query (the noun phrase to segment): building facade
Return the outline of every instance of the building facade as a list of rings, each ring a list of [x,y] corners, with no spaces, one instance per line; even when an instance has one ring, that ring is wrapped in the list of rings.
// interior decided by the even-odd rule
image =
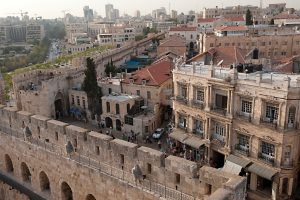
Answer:
[[[296,75],[287,76],[283,74],[272,75],[259,73],[246,75],[241,73],[237,73],[236,69],[226,70],[212,66],[179,64],[179,61],[173,70],[174,92],[174,99],[173,104],[176,128],[170,136],[187,149],[193,150],[193,159],[200,162],[204,160],[218,168],[225,168],[224,164],[232,162],[240,166],[244,171],[244,175],[248,175],[248,197],[252,199],[284,199],[294,194],[299,184],[299,143],[300,139],[299,132],[300,76]],[[256,191],[260,191],[261,195],[257,195]]]

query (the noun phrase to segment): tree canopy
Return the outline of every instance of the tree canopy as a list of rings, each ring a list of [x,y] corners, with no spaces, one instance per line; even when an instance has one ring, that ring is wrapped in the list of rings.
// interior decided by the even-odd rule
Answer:
[[[253,23],[252,14],[250,10],[248,9],[246,13],[246,24],[247,26],[252,25],[253,25]]]
[[[88,97],[91,98],[95,98],[99,97],[100,91],[100,89],[97,83],[97,75],[96,71],[95,64],[92,58],[88,57],[86,60],[86,64],[85,77],[82,85],[82,89],[86,92]]]

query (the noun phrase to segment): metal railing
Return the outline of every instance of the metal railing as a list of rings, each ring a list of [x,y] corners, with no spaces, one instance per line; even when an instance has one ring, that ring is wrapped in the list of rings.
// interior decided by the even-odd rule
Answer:
[[[148,192],[157,194],[164,198],[174,200],[195,200],[196,198],[192,196],[166,186],[156,182],[146,179],[140,181],[136,180],[132,174],[121,169],[113,167],[110,165],[104,163],[99,160],[92,159],[91,157],[78,153],[74,153],[67,155],[65,153],[61,146],[59,146],[50,142],[41,141],[35,138],[25,138],[24,133],[20,130],[14,130],[11,128],[7,128],[0,125],[0,133],[16,138],[20,141],[25,143],[29,143],[29,144],[38,146],[46,151],[53,153],[66,159],[71,160],[80,164],[84,166],[95,170],[99,173],[101,173],[125,182],[129,185],[136,188],[141,190],[144,192]]]
[[[243,147],[239,144],[236,144],[235,146],[235,150],[236,150],[240,153],[244,155],[249,156],[249,148]]]
[[[180,96],[176,96],[176,101],[182,104],[188,105],[186,104],[188,104],[188,100],[187,97]]]
[[[258,154],[258,159],[263,161],[268,164],[271,164],[273,167],[275,164],[275,158],[273,157],[266,156],[266,155],[260,152]]]

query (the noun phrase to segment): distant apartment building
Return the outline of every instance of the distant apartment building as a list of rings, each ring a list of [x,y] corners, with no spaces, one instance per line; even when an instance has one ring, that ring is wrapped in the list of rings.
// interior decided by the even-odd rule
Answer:
[[[172,35],[176,35],[180,36],[184,38],[186,43],[186,46],[190,49],[196,50],[197,49],[197,45],[198,37],[197,27],[179,26],[181,27],[171,27],[169,31],[169,35],[172,36]]]
[[[249,9],[253,17],[254,16],[260,16],[261,14],[261,10],[259,7],[255,6],[243,6],[240,5],[236,6],[231,6],[223,8],[219,8],[217,5],[216,8],[205,8],[203,11],[203,18],[214,18],[219,16],[228,17],[234,17],[244,15],[246,15],[247,10]]]
[[[136,37],[135,30],[136,29],[129,27],[121,27],[115,26],[117,27],[112,27],[97,35],[97,41],[99,45],[115,45],[119,47],[123,45],[125,43],[131,41],[135,41],[135,35]]]
[[[169,136],[175,140],[177,145],[183,145],[186,150],[192,152],[192,159],[199,162],[208,162],[217,168],[248,177],[248,199],[285,199],[293,195],[300,183],[298,178],[299,174],[299,157],[300,153],[299,144],[300,138],[299,131],[300,75],[294,75],[263,73],[259,72],[252,74],[238,73],[235,67],[231,70],[211,65],[197,64],[193,63],[189,65],[178,61],[173,71],[174,97],[173,105],[175,117],[175,129]]]
[[[118,9],[114,9],[113,5],[111,4],[107,4],[105,5],[105,9],[106,19],[112,21],[113,21],[119,18],[119,11]]]
[[[221,17],[213,18],[200,18],[196,20],[196,22],[195,26],[197,26],[199,31],[206,32],[212,32],[213,30],[213,28],[220,26],[242,26],[246,25],[245,19],[243,16],[231,17],[227,17],[219,16]]]
[[[271,26],[248,27],[244,26],[232,26],[228,27],[216,27],[214,34],[200,34],[200,52],[204,52],[214,47],[238,47],[250,51],[256,49],[257,53],[255,57],[259,58],[278,59],[289,57],[299,54],[300,48],[300,36],[299,32],[289,28],[282,28]]]
[[[84,15],[84,19],[86,22],[90,22],[93,21],[94,15],[93,9],[89,8],[89,6],[85,6],[83,9]]]
[[[160,32],[161,31],[168,31],[171,27],[175,27],[176,26],[174,22],[170,21],[151,21],[153,22],[149,22],[147,26],[151,28],[155,29]]]
[[[38,41],[42,40],[45,36],[44,26],[43,25],[29,24],[26,27],[26,42],[34,41]]]
[[[166,9],[163,7],[160,8],[152,11],[152,17],[155,19],[163,19],[166,15]]]

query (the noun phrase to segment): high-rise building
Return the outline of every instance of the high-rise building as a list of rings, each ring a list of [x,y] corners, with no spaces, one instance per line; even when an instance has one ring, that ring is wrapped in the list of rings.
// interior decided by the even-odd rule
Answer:
[[[109,19],[113,18],[111,16],[113,12],[114,9],[112,4],[106,4],[105,7],[106,18]]]
[[[172,10],[171,13],[171,18],[173,19],[177,18],[177,11],[176,10]]]
[[[134,17],[139,18],[141,17],[141,14],[139,10],[136,10],[134,14]]]
[[[92,21],[93,21],[94,16],[93,11],[93,10],[88,7],[90,6],[85,6],[83,9],[84,13],[84,17],[85,21],[89,22]]]

